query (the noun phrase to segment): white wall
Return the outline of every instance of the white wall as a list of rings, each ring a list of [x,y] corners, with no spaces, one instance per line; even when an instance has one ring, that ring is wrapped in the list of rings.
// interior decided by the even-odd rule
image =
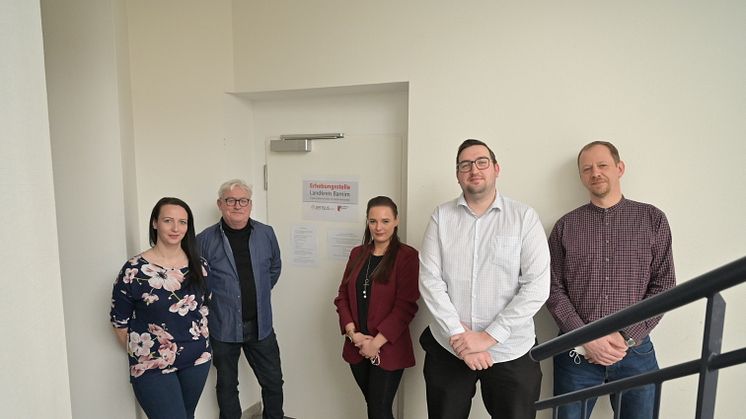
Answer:
[[[38,3],[21,0],[8,0],[0,3],[0,126],[0,219],[0,253],[3,259],[3,291],[0,295],[0,318],[2,322],[3,344],[0,348],[0,378],[0,410],[5,418],[71,418],[71,408],[61,289],[49,131],[40,9]]]
[[[87,140],[78,142],[71,136],[70,153],[81,153],[80,161],[93,167],[97,175],[84,178],[98,186],[98,170],[109,188],[118,177],[123,185],[100,191],[119,205],[132,204],[137,189],[137,215],[142,219],[161,195],[178,195],[193,204],[200,229],[215,219],[214,198],[205,199],[225,177],[241,176],[258,185],[255,151],[250,123],[235,120],[250,113],[241,101],[221,92],[301,89],[401,81],[409,81],[408,185],[407,238],[416,245],[433,207],[459,193],[453,170],[455,148],[466,137],[482,138],[495,148],[503,169],[498,183],[502,192],[537,208],[547,231],[561,214],[586,201],[573,166],[578,148],[591,139],[608,138],[618,145],[629,169],[623,183],[627,197],[654,203],[667,212],[674,232],[674,250],[679,278],[683,281],[743,255],[746,223],[740,222],[745,182],[746,86],[741,75],[746,74],[746,2],[722,0],[707,2],[549,2],[517,3],[480,0],[465,5],[444,0],[399,2],[281,1],[158,1],[130,0],[126,2],[131,80],[134,147],[110,138],[112,128],[122,138],[127,138],[126,109],[111,93],[124,73],[110,68],[122,48],[115,35],[98,26],[122,21],[119,13],[113,19],[105,9],[119,10],[121,3],[70,2],[77,15],[55,12],[80,28],[62,58],[87,64],[60,68],[54,78],[72,74],[91,81],[74,83],[62,96],[70,106],[80,101],[80,116],[69,110],[62,120]],[[126,225],[135,215],[104,205],[99,216],[75,201],[80,195],[62,194],[56,184],[64,217],[88,213],[97,229],[112,235],[105,247],[112,253],[98,259],[87,288],[116,271],[126,243],[135,243],[144,223]],[[699,353],[703,304],[669,314],[654,333],[662,366],[690,359]],[[690,417],[696,381],[686,380],[665,385],[662,417]],[[724,343],[726,350],[745,345],[744,307],[733,303],[746,297],[745,287],[725,293],[729,306]],[[739,410],[737,385],[746,377],[744,366],[721,374],[717,413],[725,417]],[[405,374],[405,418],[424,417],[424,387],[419,366]],[[540,340],[556,333],[551,321],[543,312],[538,318]],[[102,349],[111,343],[100,325],[89,330]],[[72,238],[61,228],[61,241],[71,238],[76,249],[93,242],[86,237]],[[84,291],[91,307],[101,303],[104,291]],[[80,257],[62,250],[63,274]],[[199,412],[211,411],[212,397],[204,397]],[[71,331],[67,346],[77,345],[80,331]],[[105,316],[105,307],[91,309],[92,319]],[[88,95],[105,95],[100,110]],[[83,317],[65,312],[68,325]],[[420,316],[412,327],[417,333],[425,324]],[[475,406],[474,418],[486,417],[483,408]],[[118,395],[106,399],[107,404],[126,400]],[[552,373],[545,367],[545,390]],[[85,289],[81,283],[69,287],[73,292]],[[126,181],[136,172],[136,187]],[[113,52],[99,46],[98,41],[112,46]],[[98,224],[107,216],[112,225]],[[74,218],[71,227],[83,224]]]
[[[219,215],[216,204],[218,186],[225,180],[238,177],[251,180],[253,151],[246,134],[250,129],[250,111],[241,100],[225,93],[232,90],[233,72],[231,5],[229,0],[200,1],[165,0],[156,2],[145,0],[128,0],[127,4],[131,81],[133,128],[137,181],[139,226],[133,227],[142,232],[138,251],[147,248],[147,220],[155,202],[163,196],[176,196],[186,201],[194,212],[197,232],[218,221]],[[198,418],[217,418],[214,371],[212,369],[196,412]]]
[[[733,1],[695,2],[541,2],[523,3],[475,1],[467,5],[446,1],[426,1],[358,3],[319,0],[310,2],[234,2],[236,88],[241,91],[345,85],[404,80],[410,81],[408,238],[414,243],[421,237],[433,206],[458,194],[453,168],[456,146],[467,137],[482,138],[495,148],[503,169],[498,183],[502,192],[536,207],[548,231],[560,215],[586,201],[575,171],[574,160],[578,149],[591,139],[606,138],[617,143],[628,166],[623,188],[629,198],[652,202],[666,212],[672,225],[678,277],[683,281],[743,255],[746,224],[739,221],[745,203],[746,170],[741,160],[744,153],[746,90],[745,3]],[[662,366],[698,356],[703,304],[669,314],[654,333]],[[695,394],[693,381],[668,383],[664,388],[662,417],[689,417]],[[723,415],[739,410],[737,382],[745,380],[744,367],[722,376],[717,409]],[[421,380],[408,379],[406,418],[424,417],[424,387]],[[728,322],[724,346],[731,349],[746,344],[743,324]],[[746,309],[733,303],[746,298],[746,287],[729,293],[729,319],[743,318]],[[554,335],[554,324],[543,314],[539,319],[539,338]],[[552,378],[550,369],[544,368],[546,385]]]
[[[138,240],[137,230],[126,225],[133,222],[132,211],[137,207],[131,126],[126,38],[126,14],[122,3],[115,0],[70,0],[65,2],[43,1],[45,48],[49,97],[49,116],[52,146],[62,280],[72,413],[75,418],[135,418],[135,403],[130,386],[126,353],[115,340],[108,318],[113,280]]]
[[[156,2],[145,0],[131,0],[127,2],[135,148],[140,217],[148,214],[157,200],[164,196],[175,196],[185,200],[196,214],[216,214],[217,187],[225,180],[234,177],[249,177],[249,165],[239,157],[252,154],[252,149],[245,136],[237,143],[230,134],[242,128],[226,124],[226,115],[233,115],[242,104],[224,93],[233,89],[233,69],[231,11],[230,1],[166,0]],[[216,221],[216,217],[195,217],[198,231]],[[146,232],[147,222],[139,227]],[[208,200],[202,200],[207,193],[212,197]]]

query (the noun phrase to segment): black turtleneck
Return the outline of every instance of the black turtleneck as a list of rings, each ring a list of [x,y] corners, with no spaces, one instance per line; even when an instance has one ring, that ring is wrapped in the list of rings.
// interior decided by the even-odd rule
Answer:
[[[234,258],[239,279],[241,294],[242,308],[242,319],[244,322],[256,320],[257,314],[257,304],[255,280],[253,274],[249,242],[252,228],[250,220],[245,227],[239,230],[233,229],[226,224],[224,220],[221,219],[222,228],[229,242]]]

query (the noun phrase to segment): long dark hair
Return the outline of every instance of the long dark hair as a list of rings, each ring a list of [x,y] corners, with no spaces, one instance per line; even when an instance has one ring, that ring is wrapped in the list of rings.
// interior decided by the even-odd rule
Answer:
[[[155,205],[151,213],[149,225],[149,241],[151,246],[155,246],[158,240],[157,231],[152,224],[156,222],[160,214],[161,207],[165,205],[174,205],[182,207],[186,212],[188,216],[187,223],[187,231],[181,242],[181,247],[184,251],[188,259],[188,272],[185,278],[185,286],[193,285],[203,292],[205,291],[205,281],[203,275],[203,269],[200,255],[196,240],[194,222],[192,211],[189,207],[183,200],[172,197],[162,197]]]
[[[344,273],[345,282],[349,280],[348,277],[352,270],[361,264],[372,255],[374,249],[374,245],[368,224],[368,218],[371,208],[376,207],[386,207],[390,208],[395,218],[398,218],[398,211],[397,206],[392,199],[386,196],[376,196],[368,201],[366,212],[366,223],[362,242],[364,249],[358,256],[353,263],[349,264]],[[401,246],[401,242],[398,236],[398,225],[394,229],[389,245],[381,260],[370,276],[372,280],[381,283],[387,283],[396,260],[396,257]]]

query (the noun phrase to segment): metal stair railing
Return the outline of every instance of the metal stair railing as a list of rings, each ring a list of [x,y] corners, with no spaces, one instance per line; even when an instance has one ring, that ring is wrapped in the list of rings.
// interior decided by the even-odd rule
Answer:
[[[559,406],[580,402],[584,418],[588,399],[610,394],[616,394],[614,419],[618,419],[620,412],[619,406],[625,390],[654,383],[656,390],[654,418],[659,418],[661,390],[662,384],[666,381],[691,375],[699,374],[696,419],[714,419],[715,402],[719,369],[746,363],[746,347],[720,354],[726,304],[719,292],[746,282],[746,257],[743,257],[679,285],[669,290],[639,302],[614,314],[557,337],[533,348],[530,352],[531,358],[538,362],[585,343],[706,297],[707,302],[701,358],[658,370],[537,401],[535,405],[536,410],[553,409],[553,419],[557,418]]]

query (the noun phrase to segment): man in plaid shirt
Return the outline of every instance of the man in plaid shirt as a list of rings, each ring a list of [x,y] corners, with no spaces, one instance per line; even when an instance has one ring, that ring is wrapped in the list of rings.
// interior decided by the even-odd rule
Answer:
[[[547,307],[559,326],[561,333],[565,333],[606,316],[675,286],[675,280],[670,229],[664,213],[652,205],[629,200],[622,195],[620,183],[625,167],[615,146],[606,141],[593,141],[582,148],[577,159],[581,181],[590,193],[590,202],[566,214],[555,224],[549,239],[551,259],[551,287]],[[655,353],[649,334],[660,320],[658,316],[587,343],[576,351],[557,355],[554,360],[554,393],[558,395],[658,369]],[[652,418],[655,390],[653,384],[624,392],[622,396],[620,418]],[[559,419],[580,419],[580,402],[559,408]],[[588,400],[587,416],[589,417],[596,399]]]

